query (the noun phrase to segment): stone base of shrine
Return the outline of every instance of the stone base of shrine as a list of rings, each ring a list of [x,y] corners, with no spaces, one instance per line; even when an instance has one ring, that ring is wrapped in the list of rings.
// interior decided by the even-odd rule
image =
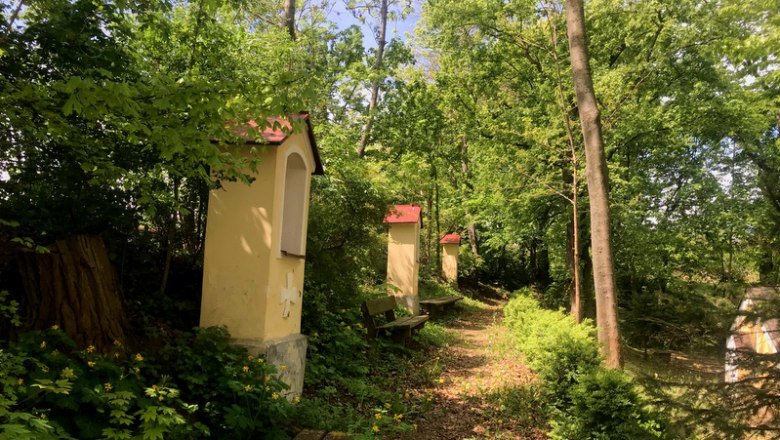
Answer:
[[[301,395],[303,387],[307,345],[307,338],[301,334],[295,334],[280,338],[264,341],[248,339],[234,339],[234,343],[246,347],[250,354],[263,356],[266,361],[276,366],[279,379],[291,387],[285,393],[285,397],[290,400]]]

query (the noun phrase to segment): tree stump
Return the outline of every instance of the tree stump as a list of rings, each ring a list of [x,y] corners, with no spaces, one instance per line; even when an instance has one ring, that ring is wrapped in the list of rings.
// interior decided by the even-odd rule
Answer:
[[[57,324],[82,348],[93,344],[99,351],[106,352],[117,342],[124,343],[125,315],[115,272],[110,262],[103,240],[97,236],[80,234],[64,240],[59,240],[49,247],[49,253],[24,253],[17,259],[27,298],[27,322],[33,328],[42,329]]]

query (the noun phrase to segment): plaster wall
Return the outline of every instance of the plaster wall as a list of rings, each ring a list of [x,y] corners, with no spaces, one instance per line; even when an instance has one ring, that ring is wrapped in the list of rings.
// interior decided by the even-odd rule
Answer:
[[[272,147],[261,152],[256,180],[249,185],[241,182],[222,181],[222,188],[210,191],[207,221],[200,325],[204,327],[213,326],[226,326],[234,339],[263,339],[269,275],[269,262],[272,237],[272,224],[274,212],[274,193],[269,189],[274,187],[277,178],[275,162],[276,152]]]
[[[251,341],[262,342],[300,333],[304,273],[310,178],[315,165],[307,135],[301,133],[291,135],[282,145],[261,148],[261,160],[254,181],[249,185],[238,182],[223,182],[223,188],[210,191],[206,233],[203,292],[201,304],[201,326],[226,326],[235,340],[246,345]],[[282,255],[280,244],[282,231],[286,160],[290,154],[299,154],[304,161],[307,169],[303,204],[302,243],[301,255],[296,256]],[[289,315],[284,316],[285,302],[282,297],[283,290],[295,290],[289,305]],[[292,274],[293,285],[288,285],[288,273]]]
[[[417,223],[394,223],[389,225],[388,242],[388,255],[387,272],[388,294],[396,297],[396,302],[416,316],[420,313],[418,288],[419,276],[419,222]]]
[[[442,272],[446,281],[457,283],[458,269],[458,255],[460,246],[457,244],[442,244]]]

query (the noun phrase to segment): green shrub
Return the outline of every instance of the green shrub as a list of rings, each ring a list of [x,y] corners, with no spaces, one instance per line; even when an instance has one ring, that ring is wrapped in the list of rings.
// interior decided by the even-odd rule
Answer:
[[[579,382],[570,389],[569,394],[571,405],[565,412],[560,412],[552,421],[553,428],[550,436],[554,439],[601,440],[637,440],[665,438],[662,427],[656,415],[648,409],[637,392],[634,385],[626,375],[619,371],[599,368],[579,377]]]
[[[595,328],[587,321],[578,325],[572,317],[562,312],[541,309],[535,299],[522,295],[512,299],[505,308],[506,322],[526,357],[528,364],[534,372],[544,383],[544,389],[553,407],[560,407],[568,404],[568,392],[570,387],[577,383],[579,377],[598,367],[601,362],[601,358],[595,338]]]
[[[284,435],[277,425],[290,406],[280,394],[285,385],[273,377],[274,368],[229,344],[229,336],[224,329],[200,329],[193,333],[183,334],[156,356],[130,352],[117,342],[111,353],[99,354],[92,346],[80,349],[56,326],[48,331],[23,333],[17,342],[0,351],[0,437],[9,439],[50,438],[105,439],[145,439],[246,438],[252,435],[268,438]]]
[[[602,368],[595,327],[588,321],[578,324],[565,312],[541,309],[536,300],[528,295],[517,295],[505,306],[505,320],[516,342],[525,355],[530,368],[538,376],[551,416],[552,431],[551,436],[556,439],[587,440],[637,440],[657,438],[664,438],[664,431],[655,414],[650,411],[628,377],[620,372]]]

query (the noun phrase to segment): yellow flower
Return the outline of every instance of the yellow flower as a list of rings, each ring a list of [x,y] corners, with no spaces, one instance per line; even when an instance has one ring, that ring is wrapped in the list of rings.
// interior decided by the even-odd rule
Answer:
[[[274,392],[271,397],[274,401],[275,400],[279,398],[279,394]]]
[[[115,352],[114,355],[114,356],[117,360],[120,356],[120,353],[119,352]]]
[[[260,364],[264,363],[264,359],[260,358],[259,359],[258,357],[257,362]]]
[[[248,384],[244,386],[244,391],[246,392],[250,392],[252,390],[252,386]]]
[[[442,384],[445,382],[445,379],[441,377],[438,380],[439,383]]]
[[[269,386],[265,386],[264,390],[267,392],[268,391],[270,391],[270,387]]]
[[[295,396],[293,399],[293,403],[295,404],[299,403],[301,399],[300,400],[300,396]]]
[[[97,350],[96,349],[94,345],[89,345],[86,350],[88,354],[89,353],[93,353]]]
[[[385,408],[389,409],[391,408],[391,404],[390,403],[386,403],[384,404]]]
[[[45,365],[41,367],[42,372],[47,373],[49,372],[49,368]]]
[[[135,367],[134,369],[135,373],[140,373],[140,369],[139,367]]]
[[[412,426],[415,431],[417,430],[417,425],[415,422]]]
[[[113,342],[114,345],[117,346],[121,346],[122,344],[119,340],[115,339]]]
[[[395,414],[393,418],[394,418],[395,421],[400,423],[403,418],[403,414]]]
[[[53,325],[52,325],[51,329],[57,331],[55,330],[59,330],[60,326],[59,328],[59,325],[55,324]]]
[[[410,397],[410,395],[407,391],[404,395],[405,400],[406,399],[409,399]]]
[[[111,383],[105,383],[104,386],[105,391],[111,391],[113,387]]]
[[[279,368],[283,371],[287,369],[287,366],[285,364],[281,364]]]
[[[375,433],[377,433],[381,430],[380,429],[375,423],[372,427],[372,431]]]
[[[41,349],[42,347],[42,349],[46,347],[46,345],[47,345],[45,340],[41,342],[40,347]]]
[[[138,352],[135,356],[135,360],[139,362],[140,362],[144,360],[143,356],[139,353]]]
[[[23,385],[24,384],[24,380],[23,378],[19,378],[17,381],[18,386],[19,385]]]
[[[254,356],[250,355],[248,355],[247,358],[249,362],[250,362],[254,360]]]
[[[380,413],[375,413],[374,417],[378,420],[381,420],[382,418],[382,414]]]
[[[94,367],[96,364],[96,362],[94,361],[88,361],[87,363],[89,367]]]
[[[249,367],[245,365],[245,366],[242,367],[242,371],[245,373],[248,373],[249,371]]]
[[[498,419],[497,423],[500,425],[503,424],[503,420],[502,419]]]

